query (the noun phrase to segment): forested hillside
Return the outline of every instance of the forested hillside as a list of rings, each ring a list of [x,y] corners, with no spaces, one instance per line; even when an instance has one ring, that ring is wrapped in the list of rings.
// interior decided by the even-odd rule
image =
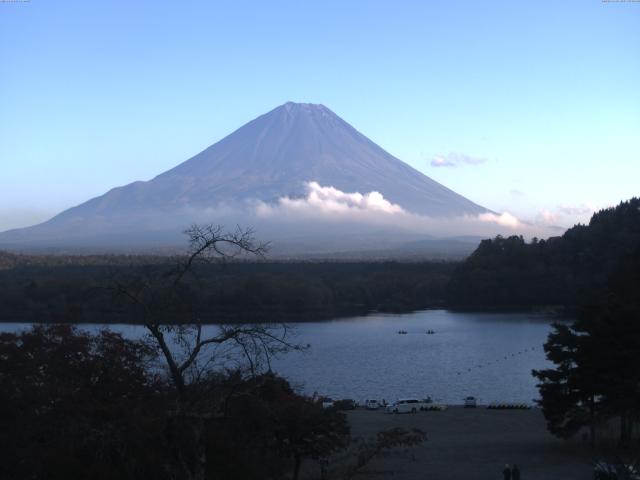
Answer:
[[[633,198],[612,208],[601,210],[593,215],[588,225],[576,225],[560,237],[553,237],[546,240],[534,239],[527,243],[522,236],[502,237],[482,241],[474,253],[455,270],[448,288],[448,305],[462,307],[520,307],[547,305],[575,306],[581,299],[602,290],[610,274],[619,265],[623,258],[640,248],[640,198]]]
[[[338,316],[365,314],[375,310],[403,312],[444,305],[446,286],[455,264],[444,262],[401,263],[397,262],[300,262],[296,263],[241,262],[222,264],[201,264],[196,267],[186,286],[193,304],[189,316],[179,312],[165,312],[167,323],[187,321],[195,312],[203,322],[299,321],[332,318]],[[14,267],[0,269],[0,322],[87,322],[108,323],[117,322],[136,323],[142,320],[126,304],[114,289],[120,282],[152,283],[176,267],[169,258],[149,257],[147,263],[140,257],[123,258],[115,257],[68,257],[14,258]]]

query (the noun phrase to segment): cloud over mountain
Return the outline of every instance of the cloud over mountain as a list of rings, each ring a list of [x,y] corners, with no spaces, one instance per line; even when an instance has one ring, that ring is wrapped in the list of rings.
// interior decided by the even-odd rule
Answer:
[[[306,197],[293,198],[285,196],[278,199],[278,205],[285,209],[296,211],[317,211],[327,214],[342,214],[352,212],[363,212],[388,214],[407,213],[403,208],[386,200],[381,193],[374,191],[363,194],[358,192],[344,192],[331,186],[322,186],[316,181],[306,182],[308,193]],[[268,214],[271,207],[265,203],[261,203],[258,208],[258,213]]]
[[[499,213],[487,212],[475,215],[466,214],[448,217],[434,217],[408,212],[398,205],[391,203],[378,192],[344,192],[332,186],[324,186],[315,181],[309,181],[307,185],[307,195],[297,197],[282,197],[273,203],[258,202],[255,206],[255,213],[258,218],[268,220],[276,224],[289,225],[293,222],[306,222],[325,226],[324,228],[337,228],[336,225],[357,223],[386,228],[396,232],[400,231],[433,236],[452,236],[468,234],[487,236],[521,234],[532,236],[541,234],[541,226],[524,222],[509,212]]]

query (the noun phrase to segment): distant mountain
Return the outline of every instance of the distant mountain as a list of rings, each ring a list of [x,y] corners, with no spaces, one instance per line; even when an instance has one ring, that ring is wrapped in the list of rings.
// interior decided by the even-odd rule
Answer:
[[[178,232],[208,211],[214,216],[224,209],[232,209],[258,201],[273,204],[283,197],[299,198],[306,196],[308,181],[345,192],[379,192],[389,201],[409,212],[432,217],[450,217],[481,214],[488,211],[414,169],[385,151],[323,105],[293,103],[289,102],[255,119],[188,160],[148,181],[140,181],[112,189],[105,194],[62,212],[48,221],[36,226],[0,233],[0,245],[66,245],[130,243],[142,245],[175,241]]]

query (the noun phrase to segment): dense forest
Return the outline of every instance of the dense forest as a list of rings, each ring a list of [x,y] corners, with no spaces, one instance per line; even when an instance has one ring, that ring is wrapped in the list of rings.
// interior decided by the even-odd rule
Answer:
[[[574,307],[595,293],[602,291],[609,276],[625,257],[640,248],[640,198],[634,198],[612,208],[601,210],[593,215],[588,225],[577,225],[567,231],[560,237],[552,237],[546,240],[533,239],[527,243],[522,236],[501,237],[482,241],[476,251],[455,270],[448,288],[447,305],[470,308],[516,308],[552,305]]]
[[[297,395],[286,380],[269,373],[253,374],[240,370],[221,372],[208,370],[197,375],[184,374],[188,382],[179,386],[150,366],[162,360],[157,348],[145,343],[125,339],[120,334],[105,330],[92,335],[71,325],[39,325],[20,333],[0,333],[0,443],[2,447],[0,479],[74,479],[85,480],[136,479],[176,480],[235,479],[240,480],[298,478],[302,464],[328,480],[348,480],[356,477],[373,458],[396,447],[405,448],[422,443],[426,438],[424,432],[414,429],[391,428],[380,432],[373,438],[352,438],[346,417],[338,408],[322,408],[321,399]],[[235,335],[228,343],[242,339]]]
[[[373,311],[401,312],[443,306],[447,283],[456,264],[445,262],[400,263],[396,262],[345,263],[341,262],[231,262],[198,264],[189,282],[190,296],[198,311],[198,318],[205,322],[304,321],[367,313]],[[13,257],[13,265],[5,260],[7,267],[0,271],[0,322],[55,322],[138,323],[136,314],[116,294],[114,288],[119,282],[160,278],[174,267],[173,259],[158,257]],[[184,315],[171,316],[171,312],[166,312],[168,323],[180,322]]]

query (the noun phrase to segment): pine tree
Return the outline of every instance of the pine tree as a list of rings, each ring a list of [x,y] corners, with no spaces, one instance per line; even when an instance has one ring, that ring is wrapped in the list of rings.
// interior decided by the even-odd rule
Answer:
[[[627,446],[630,442],[634,423],[640,419],[640,369],[637,362],[640,357],[640,247],[634,253],[624,256],[607,281],[607,287],[599,297],[590,298],[582,307],[577,320],[572,325],[556,324],[544,347],[548,359],[555,364],[555,368],[532,372],[540,380],[539,389],[541,396],[540,404],[551,432],[560,437],[571,437],[585,426],[589,426],[593,443],[598,421],[616,417],[620,419],[620,443]]]
[[[538,386],[542,398],[537,402],[542,408],[550,432],[562,438],[569,438],[573,436],[583,427],[589,426],[591,443],[595,442],[598,407],[598,394],[591,381],[591,373],[588,369],[588,365],[580,361],[582,352],[580,348],[584,339],[573,327],[565,324],[554,324],[554,329],[544,346],[547,358],[557,366],[553,369],[534,370],[533,375],[541,381]]]

